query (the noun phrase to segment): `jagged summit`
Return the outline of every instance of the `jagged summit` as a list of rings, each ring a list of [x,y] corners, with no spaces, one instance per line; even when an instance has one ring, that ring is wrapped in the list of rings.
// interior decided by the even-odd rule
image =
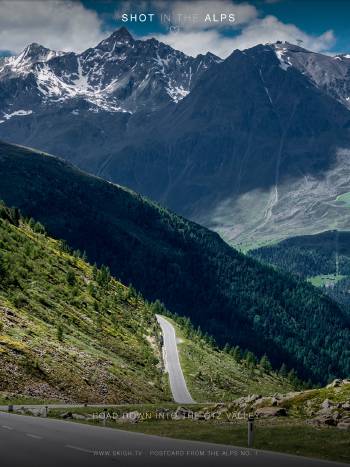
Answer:
[[[304,48],[299,44],[302,44],[302,42],[298,43],[298,44],[287,41],[278,40],[274,42],[268,42],[267,45],[270,45],[274,47],[283,47],[299,49],[304,50],[308,50]],[[309,52],[311,52],[310,50]]]
[[[208,52],[204,54],[201,53],[196,56],[196,59],[204,59],[211,60],[218,63],[223,61],[223,59],[222,59],[211,52]]]
[[[124,27],[122,27],[117,30],[112,33],[112,34],[102,41],[96,46],[96,49],[101,49],[106,51],[110,51],[114,50],[116,46],[125,45],[133,42],[134,40],[132,36],[128,30]]]
[[[31,44],[19,55],[3,61],[0,70],[0,88],[2,80],[9,78],[18,85],[17,95],[21,96],[20,108],[13,107],[11,100],[7,101],[8,108],[3,107],[4,115],[10,116],[29,115],[26,111],[31,110],[30,115],[38,112],[37,105],[41,107],[54,103],[60,107],[70,103],[78,97],[80,101],[78,108],[69,109],[76,115],[85,107],[92,112],[106,111],[113,112],[133,113],[139,110],[153,111],[171,102],[177,103],[189,93],[200,75],[219,59],[212,54],[193,58],[155,39],[135,40],[126,27],[121,27],[97,45],[79,54],[71,52],[56,52],[36,43]],[[29,83],[24,84],[23,80],[28,78]]]
[[[285,72],[298,72],[309,79],[311,83],[331,97],[336,99],[350,110],[350,54],[340,54],[333,56],[323,54],[305,49],[301,44],[294,44],[287,41],[277,41],[272,43],[259,44],[245,50],[236,49],[224,62],[233,67],[237,65],[237,60],[247,63],[247,59],[253,60],[261,73],[269,68],[278,67]]]
[[[39,54],[48,52],[51,50],[47,48],[40,44],[33,42],[26,47],[23,52],[26,56],[31,55]]]
[[[130,40],[134,38],[126,27],[120,27],[119,29],[112,33],[111,37],[123,39],[127,39]]]
[[[46,62],[52,58],[66,54],[64,52],[60,52],[54,51],[40,44],[34,42],[28,45],[19,55],[15,56],[11,56],[5,59],[5,67],[21,72],[22,74],[29,71],[32,66],[39,62]]]

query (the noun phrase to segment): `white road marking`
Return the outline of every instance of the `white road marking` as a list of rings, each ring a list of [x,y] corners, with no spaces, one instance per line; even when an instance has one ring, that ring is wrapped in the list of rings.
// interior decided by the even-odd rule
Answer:
[[[29,433],[26,433],[26,436],[36,439],[43,439],[41,436]]]
[[[13,427],[5,425],[2,425],[2,428],[9,430],[13,430]]]
[[[78,451],[85,452],[91,454],[93,454],[93,451],[77,446],[69,445],[65,445],[66,448],[73,449]]]

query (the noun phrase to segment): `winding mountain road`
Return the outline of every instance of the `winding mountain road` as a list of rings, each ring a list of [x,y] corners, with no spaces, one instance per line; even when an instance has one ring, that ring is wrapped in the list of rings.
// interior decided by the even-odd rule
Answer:
[[[163,347],[165,366],[169,376],[170,386],[174,401],[178,403],[186,404],[195,403],[188,390],[179,359],[175,330],[173,325],[168,320],[162,316],[156,315],[157,320],[162,330],[164,345]]]

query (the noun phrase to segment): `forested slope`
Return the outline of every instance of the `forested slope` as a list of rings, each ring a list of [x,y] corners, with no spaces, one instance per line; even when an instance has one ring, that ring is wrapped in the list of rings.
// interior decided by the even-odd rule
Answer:
[[[19,207],[25,215],[34,217],[44,224],[55,238],[63,238],[75,249],[85,250],[89,261],[108,265],[113,273],[125,283],[131,283],[150,300],[161,299],[171,312],[191,317],[192,321],[214,336],[220,344],[240,345],[255,352],[260,357],[266,352],[276,368],[285,362],[289,368],[295,368],[303,379],[311,378],[318,383],[336,377],[346,376],[350,373],[349,348],[350,336],[348,319],[338,306],[309,284],[260,264],[253,259],[246,257],[227,245],[217,234],[184,219],[154,204],[137,194],[81,172],[58,159],[16,146],[0,144],[0,196],[8,204]]]

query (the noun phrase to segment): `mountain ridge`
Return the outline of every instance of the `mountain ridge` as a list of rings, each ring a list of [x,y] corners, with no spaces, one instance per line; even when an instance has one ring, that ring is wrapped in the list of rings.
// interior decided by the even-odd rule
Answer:
[[[93,111],[106,110],[110,112],[126,112],[133,113],[143,107],[156,108],[171,102],[177,102],[187,94],[201,71],[220,59],[213,54],[199,55],[194,59],[153,38],[146,40],[134,39],[126,28],[120,28],[94,47],[77,54],[70,52],[57,52],[35,43],[28,45],[20,55],[3,59],[0,74],[0,81],[9,77],[13,80],[17,77],[30,75],[37,90],[37,105],[44,106],[52,101],[58,104],[78,97],[90,103]],[[36,89],[32,88],[29,92],[34,93]],[[18,92],[23,92],[19,86]],[[12,106],[17,104],[11,101]]]
[[[302,176],[319,179],[333,166],[337,144],[349,147],[349,130],[350,115],[347,108],[312,85],[308,77],[293,69],[282,69],[274,50],[268,46],[257,46],[247,51],[235,51],[224,61],[210,68],[187,98],[174,107],[161,111],[147,129],[154,138],[134,135],[131,142],[123,148],[117,148],[99,173],[105,178],[115,180],[159,201],[174,210],[223,234],[225,239],[238,241],[242,234],[240,230],[257,228],[261,230],[273,215],[279,199],[276,188],[299,180]],[[247,225],[240,212],[240,200],[256,192],[265,206],[259,206],[260,214],[249,219],[253,226]],[[227,214],[222,212],[228,203],[227,211],[233,210],[231,217],[226,221]],[[227,223],[234,233],[225,232],[226,226],[220,223]],[[146,165],[149,173],[140,176]],[[245,211],[249,214],[253,207],[249,205]],[[154,183],[153,172],[159,182]],[[314,118],[309,119],[310,112]]]

